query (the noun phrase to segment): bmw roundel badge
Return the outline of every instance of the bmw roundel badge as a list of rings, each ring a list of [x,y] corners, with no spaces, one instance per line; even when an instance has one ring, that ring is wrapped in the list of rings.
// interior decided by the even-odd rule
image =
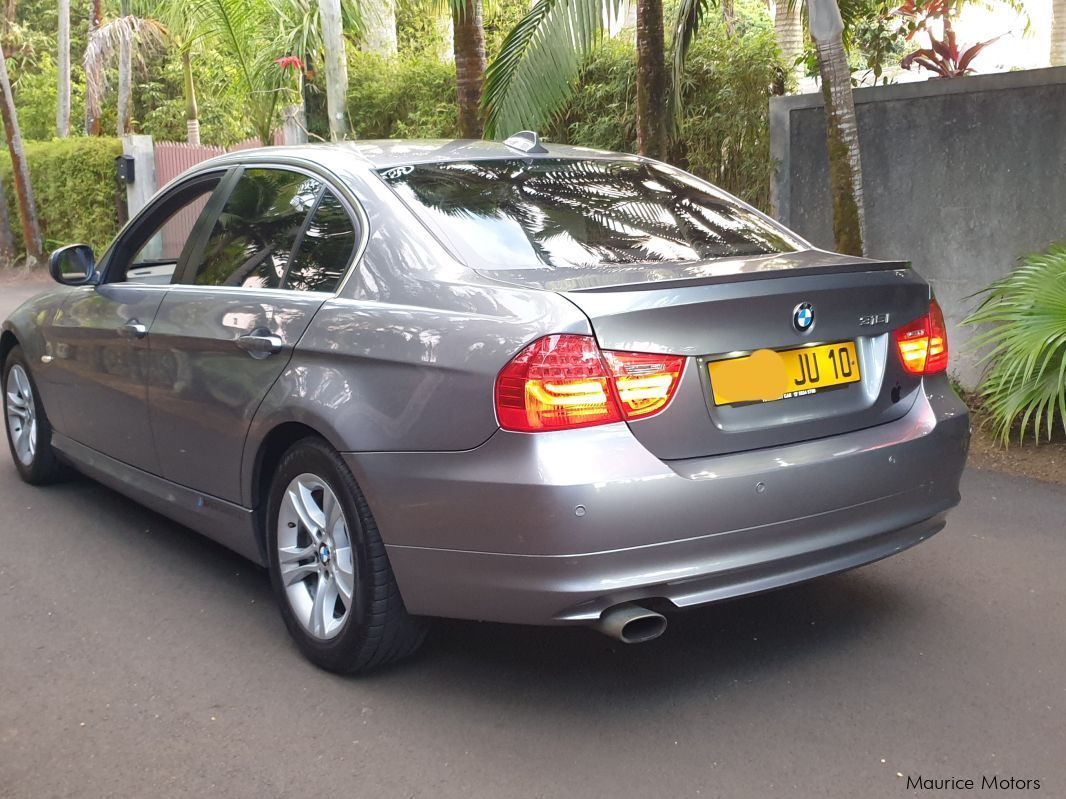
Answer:
[[[794,310],[792,319],[793,325],[798,332],[803,333],[807,333],[813,328],[815,321],[814,309],[812,304],[807,301],[796,306]]]

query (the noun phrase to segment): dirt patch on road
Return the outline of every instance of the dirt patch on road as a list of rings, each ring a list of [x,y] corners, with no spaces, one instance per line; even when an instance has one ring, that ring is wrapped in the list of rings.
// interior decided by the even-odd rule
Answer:
[[[1040,444],[1034,443],[1031,431],[1027,431],[1024,443],[1019,443],[1018,429],[1013,430],[1007,447],[992,434],[988,415],[981,406],[980,400],[972,394],[964,394],[964,399],[970,408],[973,427],[973,435],[968,465],[976,468],[996,471],[1066,486],[1066,435],[1060,425],[1055,428],[1050,440],[1042,436]]]

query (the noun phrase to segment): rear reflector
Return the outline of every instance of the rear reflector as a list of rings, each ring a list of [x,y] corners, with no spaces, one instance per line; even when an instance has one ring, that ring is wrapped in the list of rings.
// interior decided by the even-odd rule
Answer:
[[[495,388],[495,405],[501,428],[529,432],[568,429],[650,417],[665,408],[677,387],[686,359],[682,356],[621,352],[601,352],[592,337],[577,335],[550,335],[525,346],[499,374]]]
[[[894,336],[901,363],[908,373],[919,375],[928,375],[945,371],[948,364],[948,351],[946,327],[942,311],[937,302],[932,300],[928,313],[894,332]]]

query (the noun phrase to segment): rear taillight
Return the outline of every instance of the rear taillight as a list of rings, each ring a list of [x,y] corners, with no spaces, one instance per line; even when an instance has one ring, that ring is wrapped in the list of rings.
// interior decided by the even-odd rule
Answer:
[[[495,388],[495,405],[500,424],[505,429],[527,432],[567,429],[649,417],[666,407],[678,385],[685,361],[683,356],[610,351],[601,353],[593,337],[577,335],[550,335],[525,346],[499,374]]]
[[[945,371],[948,364],[948,348],[946,327],[942,311],[936,300],[932,300],[928,313],[894,332],[894,338],[902,365],[908,373],[919,375],[927,375]]]

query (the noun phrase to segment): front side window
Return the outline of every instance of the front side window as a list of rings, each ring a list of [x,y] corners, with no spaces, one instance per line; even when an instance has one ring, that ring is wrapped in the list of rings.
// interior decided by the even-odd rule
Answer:
[[[127,235],[117,243],[113,260],[108,270],[107,281],[165,285],[170,283],[188,239],[209,198],[221,179],[221,174],[198,179],[177,188],[146,211]]]
[[[715,193],[684,173],[636,160],[571,159],[504,159],[424,164],[380,169],[381,178],[396,192],[472,266],[494,270],[541,268],[608,268],[629,264],[693,262],[721,257],[770,254],[797,250],[798,245],[786,232],[728,198]]]
[[[305,175],[278,169],[249,169],[242,174],[214,225],[193,280],[196,285],[213,286],[239,286],[249,288],[281,288],[286,267],[308,213],[314,205],[322,186],[321,182]]]

